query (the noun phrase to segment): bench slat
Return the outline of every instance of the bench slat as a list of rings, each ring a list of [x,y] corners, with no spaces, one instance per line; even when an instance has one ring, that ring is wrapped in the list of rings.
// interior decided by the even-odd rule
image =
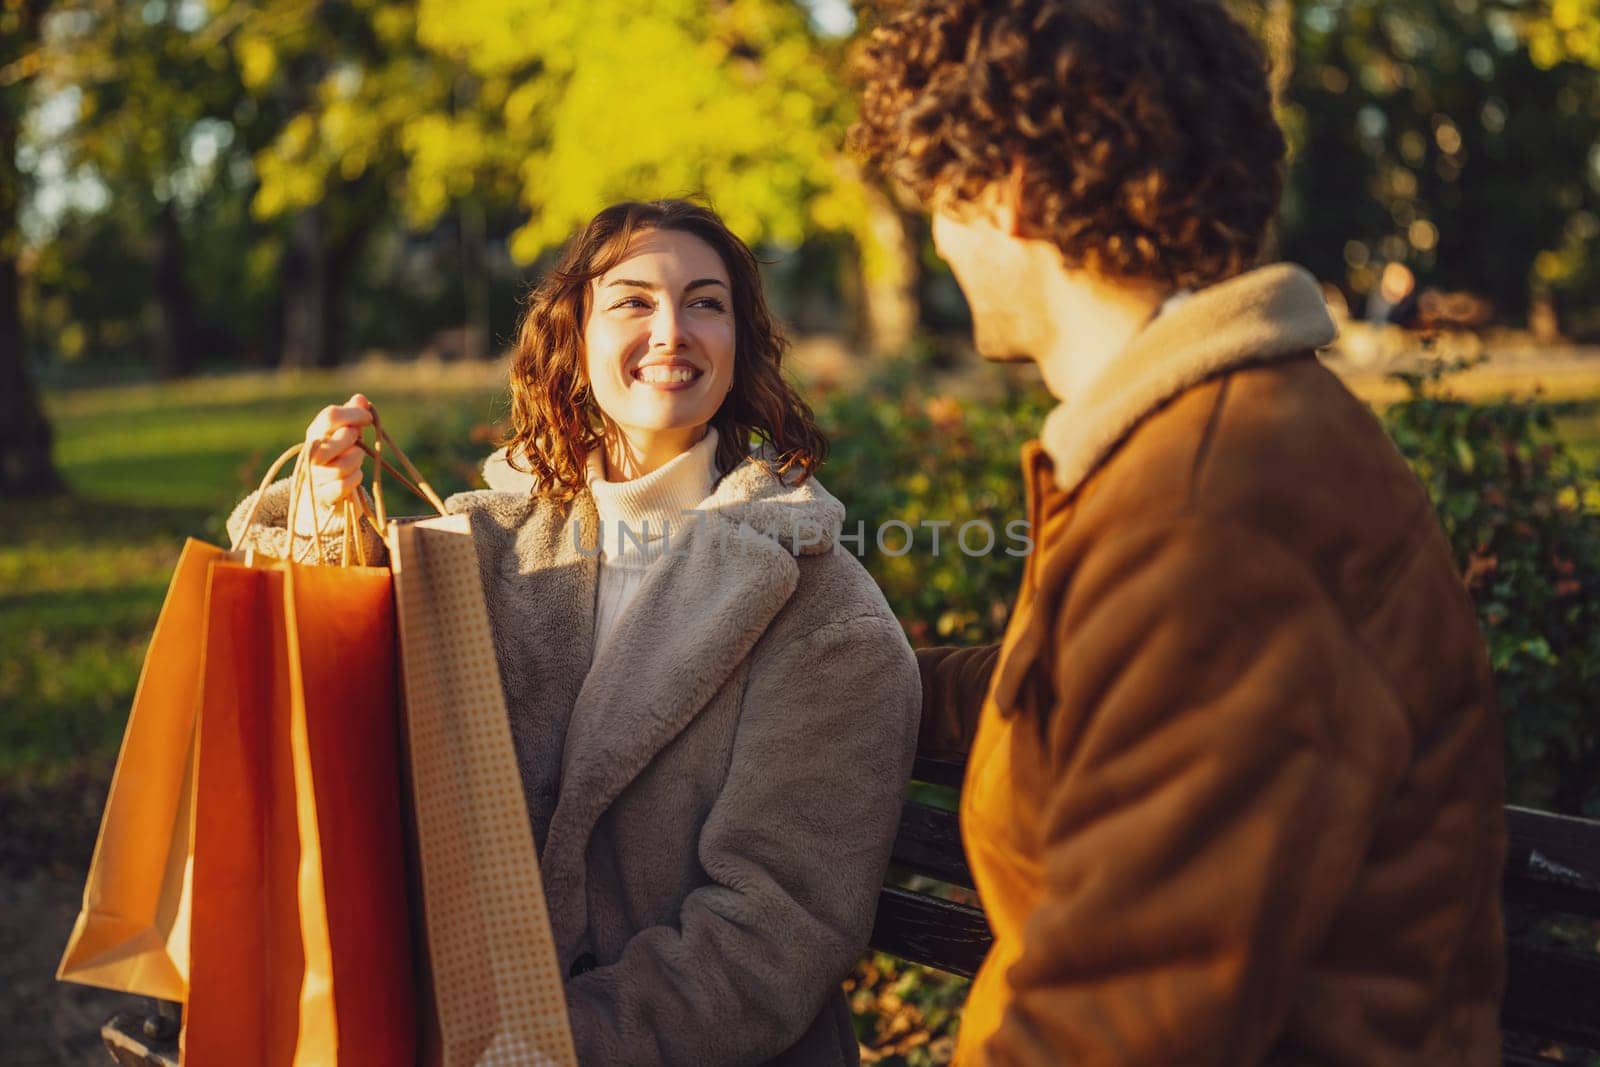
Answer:
[[[1600,960],[1570,950],[1512,943],[1508,947],[1507,989],[1501,1017],[1504,1028],[1568,1042],[1600,1050]]]
[[[967,977],[974,976],[992,941],[992,935],[981,911],[977,908],[956,904],[895,887],[884,887],[880,892],[879,905],[870,943],[872,948],[910,961]]]
[[[960,836],[959,818],[956,813],[908,800],[902,810],[898,834],[893,847],[892,857],[894,862],[941,881],[969,888],[976,888],[966,862]]]
[[[915,759],[912,775],[913,780],[959,789],[962,787],[966,762],[918,755]]]
[[[1562,949],[1514,944],[1508,946],[1508,980],[1502,1022],[1506,1029],[1600,1049],[1600,960]],[[967,977],[974,976],[993,938],[980,910],[895,887],[883,888],[870,947],[921,964]]]
[[[1504,889],[1507,900],[1543,910],[1600,918],[1600,823],[1585,819],[1510,806],[1506,808],[1508,847]]]

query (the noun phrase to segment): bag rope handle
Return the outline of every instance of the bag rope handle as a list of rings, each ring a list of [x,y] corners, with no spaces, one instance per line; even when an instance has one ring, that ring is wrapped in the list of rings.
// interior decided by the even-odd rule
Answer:
[[[342,502],[343,531],[341,545],[341,565],[348,566],[353,555],[367,566],[367,552],[358,531],[363,518],[382,538],[388,522],[382,487],[382,474],[386,470],[403,486],[443,515],[448,514],[443,501],[383,427],[375,407],[371,409],[375,439],[371,446],[360,436],[355,445],[374,459],[373,500],[376,510],[357,492]],[[329,564],[325,541],[335,509],[330,507],[325,514],[316,507],[307,442],[300,442],[286,449],[270,466],[259,484],[250,508],[237,534],[230,540],[230,551],[237,551],[240,542],[254,525],[267,489],[285,465],[292,459],[296,461],[289,477],[290,493],[288,522],[290,555],[293,562],[296,555],[295,541],[301,535],[296,528],[302,488],[311,500],[315,517],[314,529],[309,535],[320,564]],[[383,457],[385,446],[400,463],[404,473]]]

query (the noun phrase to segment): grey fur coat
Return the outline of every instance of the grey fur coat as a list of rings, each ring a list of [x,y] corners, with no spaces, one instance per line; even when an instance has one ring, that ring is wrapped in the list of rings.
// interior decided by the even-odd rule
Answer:
[[[749,460],[720,480],[700,519],[673,530],[672,554],[657,563],[591,669],[598,517],[587,491],[565,506],[530,497],[525,487],[458,494],[446,505],[470,516],[559,957],[573,971],[566,991],[577,1048],[584,1064],[855,1064],[859,1055],[840,984],[867,942],[915,746],[921,693],[914,657],[891,611],[856,557],[836,545],[844,508],[814,480],[788,486]],[[286,482],[270,487],[252,543],[272,555],[285,555]],[[229,523],[242,522],[247,499]]]

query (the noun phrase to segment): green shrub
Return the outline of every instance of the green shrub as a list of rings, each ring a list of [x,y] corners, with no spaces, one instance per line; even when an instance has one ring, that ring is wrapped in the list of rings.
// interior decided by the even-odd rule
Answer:
[[[864,528],[863,561],[916,645],[984,643],[1000,639],[1025,560],[1007,552],[1019,544],[1007,536],[1006,524],[1027,518],[1019,449],[1037,431],[1052,403],[1043,389],[1006,386],[998,399],[969,404],[929,388],[920,363],[903,361],[891,364],[861,386],[825,395],[817,406],[818,417],[831,442],[831,456],[820,477],[847,508],[846,534]],[[996,538],[993,551],[968,556],[957,541],[960,527],[970,521],[985,522]],[[901,552],[907,536],[901,527],[886,530],[881,549],[875,532],[891,521],[903,522],[915,532],[909,551]],[[983,544],[982,532],[974,528],[968,544],[976,552]],[[941,529],[923,523],[950,523]]]
[[[1600,817],[1600,635],[1600,480],[1580,465],[1554,431],[1554,406],[1534,398],[1470,404],[1447,394],[1447,369],[1401,377],[1411,394],[1384,414],[1386,427],[1428,491],[1478,611],[1505,717],[1508,794],[1513,802],[1543,809]]]

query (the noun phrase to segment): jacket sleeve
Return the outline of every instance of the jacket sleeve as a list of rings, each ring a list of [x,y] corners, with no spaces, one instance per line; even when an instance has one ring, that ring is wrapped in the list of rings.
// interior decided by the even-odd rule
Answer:
[[[272,483],[259,493],[253,491],[235,507],[227,521],[227,532],[241,550],[252,549],[276,559],[290,559],[289,538],[290,479],[283,479]],[[367,563],[374,566],[385,565],[388,559],[384,540],[366,522],[358,524],[358,533]],[[323,549],[330,564],[343,561],[344,523],[342,515],[332,515],[323,533]],[[298,532],[294,539],[294,559],[301,562],[318,562],[318,547],[310,535]],[[259,495],[261,500],[248,530],[243,530]]]
[[[1001,645],[992,644],[967,648],[945,646],[919,649],[915,652],[922,685],[922,710],[917,752],[919,756],[950,759],[965,757],[970,751]]]
[[[1044,892],[1025,925],[1022,955],[1007,971],[1008,1007],[980,1057],[986,1064],[1254,1064],[1280,1034],[1301,979],[1359,872],[1380,804],[1412,745],[1403,711],[1309,568],[1277,543],[1244,528],[1186,518],[1163,529],[1110,537],[1087,553],[1056,616],[1048,672],[1056,697],[1045,745],[1052,786],[1041,816]]]
[[[676,926],[655,926],[632,937],[617,962],[584,973],[566,983],[575,1044],[586,1062],[609,1064],[746,1064],[767,1061],[797,1041],[860,956],[869,936],[912,760],[919,698],[916,665],[900,628],[891,618],[872,615],[829,624],[761,655],[751,668],[725,782],[702,828],[697,851],[709,882],[686,896]]]

